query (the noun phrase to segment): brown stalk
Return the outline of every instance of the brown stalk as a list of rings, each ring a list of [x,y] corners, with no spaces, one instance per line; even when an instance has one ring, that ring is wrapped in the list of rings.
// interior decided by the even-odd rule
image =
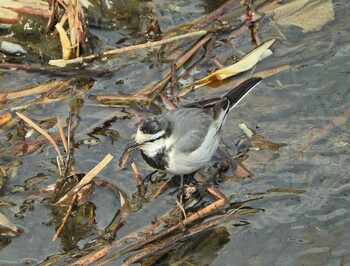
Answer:
[[[136,250],[140,248],[146,244],[153,242],[163,237],[188,224],[202,218],[207,215],[218,210],[218,208],[219,208],[225,205],[226,203],[225,199],[221,199],[221,200],[215,202],[211,204],[197,212],[189,216],[180,223],[177,224],[169,228],[164,229],[156,234],[153,235],[147,239],[139,242],[126,248],[120,252],[121,255]]]
[[[46,71],[47,69],[47,68],[35,66],[23,65],[24,64],[9,63],[3,62],[5,63],[0,63],[0,68],[7,69],[17,69],[24,70],[29,72],[33,71],[37,72],[42,71]]]
[[[136,164],[133,162],[131,165],[132,168],[136,177],[137,181],[137,186],[142,196],[144,196],[146,192],[146,188],[145,187],[144,182],[141,175],[138,170]]]
[[[61,120],[60,121],[59,117],[57,117],[57,123],[58,127],[62,142],[63,142],[64,148],[67,155],[68,157],[68,146],[67,141],[65,135],[63,131]]]
[[[201,39],[190,49],[176,61],[176,67],[177,69],[181,67],[196,51],[212,38],[212,34],[208,34]],[[168,83],[171,78],[171,70],[170,70],[165,74],[165,78],[161,81],[152,87],[143,89],[136,93],[135,95],[148,95],[156,91],[161,89],[166,83]]]
[[[139,252],[126,259],[123,265],[129,265],[147,257],[156,253],[164,249],[165,248],[175,244],[184,239],[184,240],[206,231],[222,223],[247,214],[255,213],[259,210],[252,209],[248,209],[250,210],[245,210],[238,212],[237,209],[234,213],[214,219],[192,227],[187,229],[186,233],[181,232],[174,235],[164,240],[159,242],[155,245],[151,245],[150,247],[146,248]],[[109,257],[108,259],[97,265],[102,265],[112,260]]]
[[[113,156],[109,154],[105,156],[105,157],[102,161],[86,174],[82,180],[72,189],[65,195],[57,201],[57,204],[61,203],[67,199],[71,197],[78,192],[81,188],[87,184],[104,168],[113,158]]]
[[[153,47],[157,47],[166,44],[184,39],[203,36],[208,32],[204,30],[200,30],[198,31],[192,32],[172,37],[166,38],[162,40],[158,41],[150,42],[145,43],[116,49],[110,50],[102,53],[102,56],[111,56],[128,52],[133,51],[140,50]],[[64,64],[67,65],[69,64],[80,63],[84,61],[90,61],[101,57],[101,55],[88,55],[88,56],[76,58],[77,59],[64,60]]]
[[[216,200],[220,200],[221,199],[225,200],[226,203],[229,203],[229,200],[221,191],[214,187],[208,187],[207,190],[210,195]]]
[[[216,211],[220,208],[224,206],[227,202],[225,198],[218,200],[209,205],[195,213],[185,219],[183,222],[185,225],[202,218]]]
[[[62,220],[61,224],[57,230],[52,240],[53,241],[55,241],[58,236],[62,230],[68,219],[68,218],[72,211],[72,209],[76,201],[77,197],[76,193],[75,195],[74,194],[68,208],[64,217]]]
[[[35,100],[29,102],[29,103],[22,105],[18,105],[11,107],[10,108],[11,111],[16,111],[24,109],[26,109],[31,106],[36,105],[43,105],[52,103],[65,100],[67,98],[71,95],[68,94],[67,94],[54,98],[51,99],[47,97],[42,97]]]
[[[172,110],[177,109],[177,107],[175,103],[174,103],[167,97],[165,92],[163,92],[159,94],[160,97],[163,103],[166,107],[167,109]],[[176,97],[175,95],[174,102],[177,96]]]
[[[1,94],[5,95],[5,100],[10,99],[15,99],[33,95],[35,94],[39,94],[52,91],[61,88],[70,84],[70,80],[66,81],[54,81],[49,83],[43,84],[30,88],[21,89],[16,91],[7,92],[3,91],[0,91],[0,95]]]
[[[208,211],[218,211],[214,208],[217,208],[226,204],[224,199],[221,200],[206,207],[202,212],[194,214],[188,217],[183,223],[179,223],[169,228],[167,228],[154,235],[151,236],[147,239],[136,243],[131,245],[116,253],[111,257],[107,260],[112,260],[121,256],[129,252],[139,249],[143,246],[147,244],[157,240],[169,234],[182,227],[186,223],[192,222],[198,219],[203,218],[199,215],[209,215]],[[92,263],[106,255],[112,252],[112,250],[119,247],[125,243],[132,240],[139,239],[138,234],[142,232],[149,231],[154,227],[152,226],[147,228],[143,228],[123,237],[122,238],[87,255],[82,257],[71,263],[68,265],[87,265]]]
[[[140,95],[137,93],[136,93],[132,95],[120,94],[102,94],[93,96],[97,101],[102,102],[106,101],[111,102],[115,101],[116,102],[128,103],[129,102],[139,102],[137,103],[146,102],[150,102],[150,99],[142,95]]]
[[[174,177],[173,175],[173,177],[166,180],[160,187],[153,195],[152,194],[150,198],[151,200],[155,199],[164,192],[169,185],[172,181]]]

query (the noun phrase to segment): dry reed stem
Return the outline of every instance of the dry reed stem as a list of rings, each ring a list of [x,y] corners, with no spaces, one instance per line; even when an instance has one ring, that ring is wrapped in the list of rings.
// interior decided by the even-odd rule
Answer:
[[[51,91],[61,87],[63,85],[69,85],[69,81],[56,81],[48,83],[39,85],[32,88],[21,89],[19,90],[10,92],[0,91],[0,96],[4,94],[4,100],[11,99],[15,99],[33,95],[35,94],[39,94]]]
[[[129,265],[147,257],[154,254],[159,251],[163,250],[163,249],[175,244],[183,239],[187,239],[201,233],[214,227],[226,221],[229,221],[237,217],[257,212],[259,210],[252,209],[246,210],[238,212],[238,210],[236,210],[232,213],[228,215],[217,218],[192,227],[187,229],[186,233],[181,232],[174,235],[156,244],[146,248],[135,254],[126,259],[123,265]],[[108,259],[97,265],[101,265],[112,260],[109,257]]]
[[[176,61],[176,67],[177,69],[181,67],[196,51],[212,38],[212,34],[208,34],[205,36],[195,44],[195,45]],[[170,70],[165,74],[165,78],[161,81],[155,85],[149,88],[145,88],[134,94],[136,95],[147,95],[153,93],[153,92],[158,90],[162,87],[166,85],[171,78],[171,70]]]
[[[61,203],[68,198],[72,196],[76,193],[84,186],[90,182],[113,158],[113,156],[109,154],[105,156],[105,157],[102,161],[86,174],[82,180],[72,189],[65,195],[60,199],[57,202],[57,204]]]
[[[69,153],[67,141],[64,133],[63,130],[61,121],[59,117],[57,117],[57,123],[59,131],[63,144],[65,151],[68,157],[68,153]]]
[[[171,178],[170,178],[163,183],[155,193],[150,196],[151,201],[152,200],[155,199],[164,192],[169,185],[172,181],[174,177],[174,176]]]
[[[184,222],[163,230],[145,240],[136,243],[129,246],[118,252],[107,260],[110,261],[121,256],[122,255],[133,251],[138,249],[147,244],[155,241],[161,238],[182,227],[186,223],[192,222],[203,217],[199,215],[209,215],[208,211],[216,211],[215,207],[217,208],[226,204],[223,198],[222,200],[215,202],[203,209],[204,211],[196,213],[188,217]],[[143,228],[127,235],[120,239],[89,254],[80,258],[73,262],[67,265],[87,265],[97,261],[99,259],[111,252],[115,248],[119,247],[125,243],[132,240],[138,240],[139,238],[138,234],[141,232],[148,231],[154,227],[152,226]],[[105,261],[101,263],[107,263]]]
[[[77,198],[77,196],[75,193],[73,196],[70,204],[68,210],[67,210],[65,215],[62,220],[61,224],[57,230],[52,240],[53,241],[55,241],[58,236],[62,230],[68,219],[69,215],[70,215],[74,204]]]
[[[205,30],[198,30],[200,31],[191,32],[184,34],[172,37],[166,38],[162,40],[153,42],[149,42],[141,44],[110,50],[102,53],[102,56],[110,56],[138,50],[155,47],[170,43],[176,41],[184,39],[189,38],[199,37],[204,35],[208,32]],[[81,63],[84,61],[88,61],[96,59],[101,57],[101,55],[90,55],[83,57],[79,57],[75,59],[67,60],[51,60],[50,59],[49,64],[55,64],[55,62],[60,62],[58,63],[63,64],[59,66],[65,66],[69,64]]]
[[[146,191],[146,189],[144,185],[144,182],[141,175],[138,170],[136,164],[133,162],[131,165],[132,168],[136,177],[137,181],[137,185],[142,196],[145,195]]]

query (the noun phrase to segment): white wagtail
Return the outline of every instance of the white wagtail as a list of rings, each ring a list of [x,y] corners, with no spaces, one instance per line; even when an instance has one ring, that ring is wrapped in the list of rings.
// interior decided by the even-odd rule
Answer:
[[[219,134],[228,114],[240,101],[250,91],[261,81],[261,77],[253,77],[240,84],[221,98],[210,99],[183,106],[181,108],[169,111],[163,114],[151,117],[145,120],[138,128],[134,144],[128,147],[125,152],[130,152],[138,148],[141,150],[142,157],[151,167],[164,172],[176,175],[184,175],[193,173],[209,163],[218,147],[220,137]]]

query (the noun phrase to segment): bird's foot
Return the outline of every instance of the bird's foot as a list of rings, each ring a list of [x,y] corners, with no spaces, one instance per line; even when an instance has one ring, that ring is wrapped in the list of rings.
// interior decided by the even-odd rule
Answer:
[[[146,184],[146,183],[151,181],[152,183],[152,176],[157,172],[159,171],[157,170],[154,171],[149,174],[144,178],[143,183]]]

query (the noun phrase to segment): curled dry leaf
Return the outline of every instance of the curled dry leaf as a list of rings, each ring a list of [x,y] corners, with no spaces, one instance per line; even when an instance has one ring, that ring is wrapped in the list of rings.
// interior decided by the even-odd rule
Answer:
[[[57,23],[55,26],[59,34],[62,48],[62,57],[64,60],[68,60],[70,58],[72,50],[72,46],[70,41],[65,31],[60,23]]]
[[[222,80],[235,75],[246,71],[250,69],[256,65],[261,59],[266,57],[266,53],[270,54],[272,53],[268,49],[275,41],[275,39],[271,39],[252,51],[247,54],[239,61],[227,67],[214,72],[206,77],[194,82],[195,88],[198,88],[215,80]]]

